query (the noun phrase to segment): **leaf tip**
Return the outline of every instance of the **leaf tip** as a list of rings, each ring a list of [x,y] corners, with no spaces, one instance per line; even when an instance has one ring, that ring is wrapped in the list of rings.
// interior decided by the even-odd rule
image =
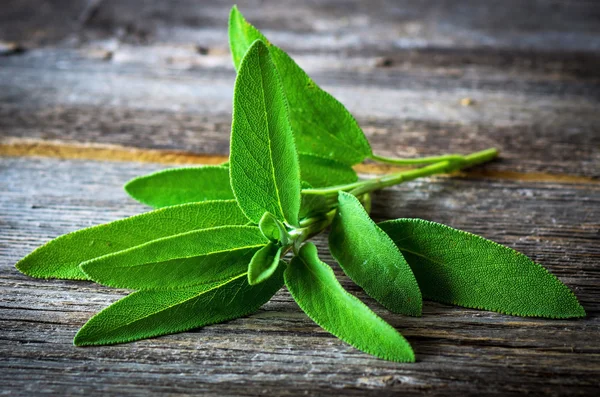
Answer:
[[[582,318],[587,316],[586,310],[585,309],[575,297],[576,303],[573,313],[570,317],[575,318]]]
[[[14,265],[17,270],[22,273],[29,276],[31,275],[27,273],[26,265],[24,264],[27,257],[25,257],[20,260]]]
[[[73,345],[77,347],[80,347],[94,345],[94,342],[91,340],[86,338],[85,333],[87,323],[81,328],[80,328],[73,339]]]

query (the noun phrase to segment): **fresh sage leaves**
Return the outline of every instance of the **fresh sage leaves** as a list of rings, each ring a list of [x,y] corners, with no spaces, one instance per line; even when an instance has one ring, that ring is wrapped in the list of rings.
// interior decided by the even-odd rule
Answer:
[[[373,312],[357,298],[345,291],[335,277],[334,273],[328,265],[319,260],[317,250],[314,244],[308,242],[300,248],[298,255],[294,257],[285,272],[285,283],[294,299],[306,314],[323,328],[348,343],[363,351],[388,360],[402,362],[411,362],[415,360],[413,351],[409,344],[400,333]]]
[[[157,172],[131,180],[124,188],[134,198],[158,210],[60,236],[32,252],[16,264],[17,269],[32,277],[89,280],[112,287],[136,290],[91,318],[75,336],[74,343],[79,346],[121,343],[192,329],[236,318],[255,312],[285,284],[300,308],[321,327],[356,348],[380,358],[398,362],[415,362],[415,356],[409,342],[395,329],[339,284],[331,268],[319,259],[316,246],[308,240],[331,226],[328,247],[346,275],[381,305],[394,313],[421,316],[422,297],[440,302],[522,316],[569,318],[586,316],[573,292],[549,272],[518,252],[475,235],[421,219],[398,219],[375,224],[368,215],[373,191],[421,177],[458,170],[492,160],[499,153],[493,148],[463,156],[454,154],[416,159],[391,159],[373,154],[366,138],[351,114],[334,98],[319,88],[287,54],[269,42],[234,6],[229,20],[229,38],[237,77],[235,81],[229,162],[219,166],[185,167]],[[386,163],[424,166],[361,181],[351,166],[367,158]]]
[[[535,263],[523,254],[476,235],[448,227],[444,225],[419,219],[398,219],[378,224],[394,241],[409,263],[426,298],[445,303],[500,312],[513,315],[558,318],[585,317],[585,311],[571,291],[553,275],[540,265]]]
[[[351,165],[359,163],[372,154],[370,145],[354,118],[342,104],[318,86],[295,62],[288,54],[270,43],[257,29],[247,22],[235,5],[231,10],[229,22],[229,40],[235,68],[241,70],[242,59],[254,41],[261,40],[269,47],[274,63],[282,78],[283,87],[289,103],[290,122],[296,139],[298,150],[305,153],[310,153]]]
[[[86,274],[81,271],[79,265],[89,260],[137,246],[159,239],[195,230],[225,225],[243,225],[248,223],[248,219],[244,216],[234,200],[193,203],[165,208],[109,223],[84,229],[61,236],[38,248],[15,265],[20,271],[32,277],[87,280]]]
[[[133,179],[125,185],[125,189],[128,194],[137,200],[152,207],[157,208],[192,202],[199,202],[213,200],[233,200],[234,196],[229,183],[229,171],[227,167],[219,166],[203,166],[201,167],[187,167],[168,169]]]
[[[148,242],[131,248],[90,260],[81,264],[80,268],[90,279],[100,284],[117,288],[146,289],[174,288],[218,281],[232,276],[241,267],[245,270],[247,263],[242,260],[247,254],[260,249],[269,242],[257,226],[221,226],[219,227],[196,230]]]
[[[78,346],[115,344],[184,331],[241,317],[254,312],[271,298],[283,286],[282,273],[285,266],[281,266],[275,275],[265,282],[255,286],[249,286],[245,272],[216,283],[172,290],[147,290],[135,292],[113,304],[90,319],[75,336],[74,344]]]
[[[241,62],[234,89],[233,112],[233,119],[231,131],[231,150],[229,163],[231,186],[240,207],[251,221],[258,223],[265,212],[271,213],[278,219],[292,225],[297,225],[301,201],[300,170],[294,139],[289,121],[287,101],[281,85],[280,77],[270,57],[269,50],[263,42],[257,40],[250,47]]]
[[[422,302],[421,292],[411,269],[398,248],[386,233],[379,228],[371,219],[356,197],[346,192],[340,192],[338,209],[332,224],[329,236],[329,247],[332,254],[347,275],[366,292],[389,310],[393,312],[416,316],[421,316]]]

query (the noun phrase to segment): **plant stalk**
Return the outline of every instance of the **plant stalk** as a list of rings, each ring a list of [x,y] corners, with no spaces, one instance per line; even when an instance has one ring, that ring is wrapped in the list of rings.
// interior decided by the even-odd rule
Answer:
[[[479,164],[490,161],[498,155],[498,149],[492,148],[464,156],[460,156],[460,161],[455,160],[443,160],[421,168],[403,171],[368,180],[345,185],[341,185],[322,189],[304,189],[303,194],[314,194],[331,196],[332,199],[337,199],[337,193],[340,191],[347,191],[360,198],[368,213],[370,210],[370,192],[422,177],[443,173],[447,173]],[[292,232],[293,246],[294,252],[296,253],[304,241],[320,233],[328,227],[332,222],[337,211],[336,204],[330,211],[322,215],[301,220],[299,228]]]
[[[461,156],[460,162],[456,160],[451,161],[447,160],[443,160],[421,168],[402,171],[397,173],[387,175],[365,181],[361,181],[350,184],[336,186],[320,189],[303,189],[304,194],[326,195],[337,194],[338,191],[346,191],[358,195],[398,184],[407,181],[413,180],[422,177],[443,173],[449,173],[454,171],[490,161],[498,155],[498,150],[494,148],[490,148],[485,150],[473,153],[466,156]]]
[[[437,156],[432,156],[417,158],[394,158],[376,155],[372,154],[369,159],[383,163],[394,165],[419,165],[435,163],[443,161],[460,162],[464,160],[464,156],[457,154],[452,154]]]
[[[450,173],[457,170],[470,167],[479,164],[490,161],[498,155],[497,149],[491,148],[465,156],[459,162],[444,160],[418,169],[403,171],[398,173],[386,175],[382,177],[373,179],[366,181],[361,185],[351,189],[350,193],[356,195],[362,194],[387,187],[395,185],[422,177],[443,173]]]

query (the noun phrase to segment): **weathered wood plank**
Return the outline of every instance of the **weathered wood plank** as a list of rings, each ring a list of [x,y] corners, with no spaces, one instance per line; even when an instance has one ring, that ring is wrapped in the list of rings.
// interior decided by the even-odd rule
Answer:
[[[529,183],[458,178],[440,178],[413,182],[380,192],[374,199],[373,215],[377,220],[409,215],[439,221],[480,234],[520,250],[545,265],[573,289],[588,312],[588,318],[576,321],[525,319],[425,302],[423,318],[411,318],[387,313],[344,277],[328,254],[323,237],[317,240],[322,255],[347,287],[408,337],[420,361],[412,366],[389,363],[361,353],[327,334],[302,314],[284,289],[254,316],[190,332],[112,347],[76,348],[70,344],[75,332],[92,314],[124,295],[125,291],[104,288],[91,283],[32,279],[18,273],[13,265],[23,254],[58,234],[141,212],[147,208],[128,199],[120,186],[131,177],[164,166],[149,164],[7,158],[0,161],[0,217],[0,323],[1,384],[16,395],[115,393],[137,396],[150,391],[177,394],[183,393],[270,394],[330,394],[335,388],[348,395],[400,392],[426,392],[438,395],[465,393],[514,394],[528,392],[551,394],[589,394],[595,390],[600,366],[599,315],[598,229],[600,188],[594,184]]]
[[[319,48],[340,51],[356,48],[490,47],[503,48],[527,48],[556,51],[573,50],[598,51],[599,15],[597,2],[587,0],[577,1],[550,1],[522,2],[517,0],[477,2],[462,0],[451,2],[440,0],[422,2],[413,0],[397,1],[346,1],[330,0],[308,3],[287,0],[256,3],[252,1],[238,1],[239,8],[258,26],[265,30],[274,42],[288,42],[296,48]],[[35,44],[41,42],[63,42],[71,36],[81,40],[116,39],[137,44],[160,41],[179,42],[195,42],[207,47],[224,39],[223,22],[227,17],[231,2],[219,0],[204,5],[192,0],[179,0],[166,3],[154,1],[144,2],[116,0],[94,1],[75,0],[56,2],[28,0],[12,0],[0,12],[0,34],[4,39],[21,40]]]
[[[492,146],[500,147],[504,161],[498,164],[498,169],[525,172],[549,172],[598,177],[600,156],[600,116],[597,111],[600,88],[596,83],[566,80],[530,80],[514,87],[513,73],[504,73],[497,81],[512,82],[506,89],[486,89],[486,77],[452,78],[448,84],[441,84],[441,76],[436,89],[426,73],[420,76],[403,76],[401,71],[384,73],[390,81],[372,85],[371,81],[382,73],[373,70],[357,73],[339,67],[338,74],[349,76],[346,82],[333,81],[325,87],[338,96],[358,118],[377,152],[386,155],[412,156],[449,152],[466,152]],[[119,64],[77,56],[73,51],[48,51],[0,60],[0,129],[4,137],[12,137],[120,144],[126,146],[159,149],[181,150],[203,154],[227,154],[232,88],[234,76],[230,66],[208,67],[186,71],[174,70],[164,65],[137,64],[130,59]],[[476,99],[475,106],[461,106],[460,99],[466,96]]]
[[[598,5],[593,2],[537,2],[533,4],[494,2],[480,5],[469,2],[424,4],[411,1],[364,6],[360,1],[345,4],[329,1],[309,8],[303,3],[285,2],[258,9],[252,3],[240,5],[257,25],[264,28],[272,39],[297,57],[298,62],[326,88],[339,98],[358,118],[379,154],[408,156],[444,152],[465,152],[491,146],[500,147],[504,160],[495,164],[493,170],[580,175],[597,178],[600,171],[600,119],[597,111],[600,97],[600,41],[596,22]],[[187,151],[199,154],[226,154],[234,74],[228,54],[225,25],[229,3],[217,2],[201,7],[194,2],[182,1],[167,6],[154,2],[73,2],[44,6],[44,12],[79,22],[58,27],[64,37],[53,41],[59,48],[36,49],[17,56],[0,58],[0,130],[3,136],[83,142],[115,143],[126,146]],[[37,18],[23,20],[17,28],[9,22],[0,37],[17,32],[24,37],[41,26]],[[7,21],[14,21],[14,12],[24,14],[36,5],[27,1],[8,7],[12,12],[2,14]],[[460,106],[462,97],[474,100],[474,106]],[[532,13],[539,17],[534,25],[523,16]],[[62,13],[66,3],[74,3],[69,14]]]
[[[328,253],[323,237],[316,239],[322,254],[345,286],[406,335],[420,359],[415,365],[390,364],[359,352],[327,334],[302,314],[284,289],[254,316],[193,331],[114,347],[76,348],[70,343],[77,329],[94,313],[127,293],[84,282],[32,280],[12,267],[19,258],[49,239],[76,229],[136,214],[147,209],[127,198],[121,187],[127,179],[165,166],[146,163],[31,158],[0,158],[0,392],[18,395],[178,394],[297,395],[383,395],[395,393],[446,395],[517,394],[594,395],[599,388],[600,360],[599,323],[600,157],[600,3],[592,1],[386,1],[326,1],[309,3],[286,0],[269,2],[238,1],[243,12],[277,44],[290,52],[318,83],[338,97],[356,115],[378,154],[412,156],[451,152],[467,152],[495,145],[503,151],[501,160],[456,177],[413,182],[377,193],[372,215],[378,220],[403,216],[422,217],[471,231],[518,249],[543,264],[572,288],[588,312],[588,317],[577,321],[524,319],[426,302],[422,319],[389,314],[344,277]],[[234,73],[228,53],[225,26],[230,2],[95,0],[8,0],[0,9],[0,42],[15,42],[3,48],[25,47],[25,51],[3,51],[0,55],[0,148],[13,155],[31,139],[43,141],[37,154],[58,157],[87,143],[121,145],[126,147],[83,152],[106,153],[105,160],[126,160],[127,148],[135,149],[135,159],[146,161],[219,161],[227,152]],[[461,106],[461,98],[471,98],[472,106]]]

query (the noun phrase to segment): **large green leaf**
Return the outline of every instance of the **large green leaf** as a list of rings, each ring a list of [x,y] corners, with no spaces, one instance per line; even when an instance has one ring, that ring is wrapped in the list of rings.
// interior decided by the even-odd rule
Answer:
[[[279,219],[293,225],[297,225],[301,199],[300,169],[293,135],[289,122],[287,104],[278,73],[274,66],[266,46],[260,41],[255,41],[246,54],[241,64],[235,84],[233,106],[233,118],[231,134],[230,169],[231,185],[240,207],[253,222],[258,223],[265,212],[269,212]]]
[[[270,43],[257,29],[247,22],[235,5],[231,10],[229,22],[229,40],[235,67],[240,70],[241,60],[252,43],[256,40],[261,40],[268,45],[274,62],[282,78],[283,85],[289,104],[290,120],[296,140],[296,144],[300,152],[314,153],[324,157],[333,159],[350,165],[359,163],[372,154],[370,146],[364,134],[353,117],[343,105],[329,94],[321,89],[285,52]]]
[[[73,342],[76,346],[117,344],[162,335],[180,332],[241,317],[254,312],[271,298],[283,285],[282,274],[284,266],[279,269],[270,279],[256,286],[248,286],[246,274],[242,273],[222,282],[176,290],[158,291],[142,291],[136,292],[118,301],[93,317],[80,329]]]
[[[585,316],[585,312],[572,292],[553,275],[540,265],[535,263],[521,253],[476,235],[448,227],[444,225],[419,219],[398,219],[378,224],[394,241],[405,257],[414,272],[424,297],[437,301],[466,307],[490,310],[513,315],[558,318],[580,317]]]
[[[80,265],[81,269],[94,281],[111,287],[137,289],[170,289],[219,281],[246,270],[254,253],[269,242],[257,226],[221,226],[219,227],[192,231],[156,240],[125,250],[90,260]]]
[[[340,192],[338,198],[339,203],[337,212],[333,221],[329,237],[329,247],[332,254],[347,275],[366,292],[384,306],[391,311],[416,316],[421,315],[422,305],[422,297],[416,279],[408,264],[390,237],[373,222],[357,198],[348,193]]]
[[[135,178],[125,185],[126,192],[135,199],[145,204],[158,208],[191,202],[199,202],[211,200],[224,200],[235,199],[229,183],[229,171],[227,167],[219,166],[202,166],[200,167],[183,167],[164,170]]]
[[[330,186],[348,184],[358,181],[357,173],[350,166],[331,159],[325,158],[317,155],[304,153],[299,153],[299,160],[302,180],[308,183],[314,188],[326,187]]]
[[[248,219],[243,214],[234,200],[186,204],[160,209],[113,222],[84,229],[61,236],[36,249],[16,264],[17,269],[30,276],[41,278],[55,278],[84,280],[89,278],[79,269],[79,264],[85,261],[146,243],[149,241],[190,231],[223,225],[242,225],[248,223]]]
[[[414,362],[415,358],[411,347],[404,337],[355,297],[346,292],[336,279],[334,274],[330,267],[319,260],[316,247],[310,242],[300,248],[298,256],[294,257],[284,274],[286,286],[295,300],[306,314],[320,326],[340,339],[365,352],[387,360],[401,362]]]

